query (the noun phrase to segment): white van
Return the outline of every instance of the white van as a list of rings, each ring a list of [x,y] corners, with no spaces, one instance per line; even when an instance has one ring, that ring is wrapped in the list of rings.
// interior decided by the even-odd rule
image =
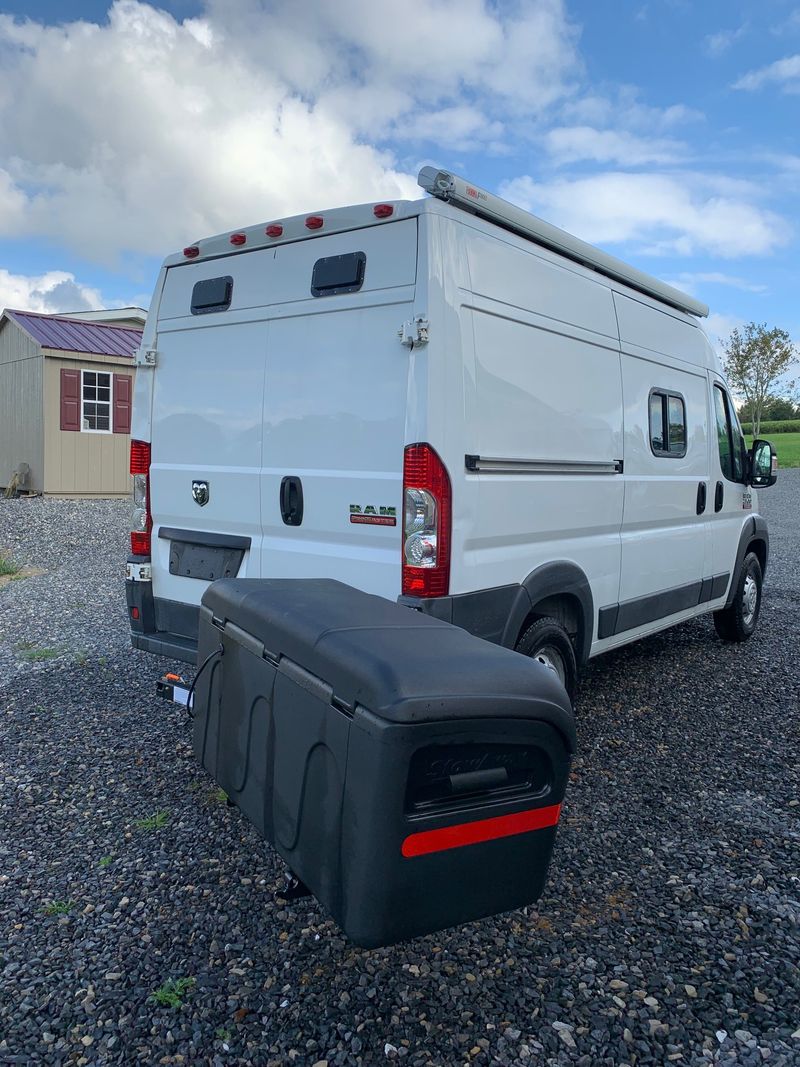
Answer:
[[[706,306],[450,173],[424,168],[418,182],[433,196],[417,201],[370,204],[280,220],[203,240],[165,259],[137,357],[131,459],[135,506],[126,592],[134,647],[194,663],[199,602],[209,582],[220,577],[330,577],[447,620],[487,639],[542,659],[574,691],[576,672],[589,657],[709,611],[722,638],[742,641],[756,628],[769,537],[752,488],[775,482],[776,458],[769,442],[756,442],[749,454],[716,356],[700,326]]]

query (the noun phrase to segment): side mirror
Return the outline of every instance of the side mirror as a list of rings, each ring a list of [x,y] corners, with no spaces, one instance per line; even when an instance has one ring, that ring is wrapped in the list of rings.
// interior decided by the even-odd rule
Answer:
[[[764,488],[774,485],[777,479],[778,464],[775,449],[769,441],[762,439],[755,439],[750,450],[750,485],[757,488]]]

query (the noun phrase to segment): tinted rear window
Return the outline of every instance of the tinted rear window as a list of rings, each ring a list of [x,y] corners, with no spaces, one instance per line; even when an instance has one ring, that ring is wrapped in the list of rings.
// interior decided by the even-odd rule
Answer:
[[[233,279],[230,275],[197,282],[193,288],[191,302],[191,314],[201,314],[227,310],[231,303],[233,287]]]
[[[364,252],[355,252],[336,256],[328,257],[317,260],[313,268],[311,290],[314,297],[359,291],[362,286],[365,275],[366,256]]]

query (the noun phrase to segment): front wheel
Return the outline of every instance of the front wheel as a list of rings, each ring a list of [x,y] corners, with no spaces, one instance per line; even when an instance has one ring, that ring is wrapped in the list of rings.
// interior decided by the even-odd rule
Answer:
[[[757,556],[753,553],[748,553],[745,557],[735,590],[733,600],[730,606],[714,613],[714,625],[719,636],[725,641],[743,642],[750,638],[755,630],[759,615],[761,603],[763,582],[761,566]]]
[[[534,621],[522,634],[516,646],[516,651],[535,659],[554,672],[564,686],[573,703],[577,685],[577,663],[572,642],[566,630],[557,620],[551,617],[543,617]]]

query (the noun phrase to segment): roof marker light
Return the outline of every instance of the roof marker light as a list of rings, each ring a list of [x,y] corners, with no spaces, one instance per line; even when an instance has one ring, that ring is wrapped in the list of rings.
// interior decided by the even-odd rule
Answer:
[[[279,224],[273,224],[267,226],[265,230],[266,235],[273,238],[280,237],[283,233],[283,226]]]
[[[187,258],[193,259],[198,256],[200,251],[198,246],[189,246],[183,249],[183,255]]]
[[[322,216],[312,215],[306,218],[305,224],[308,229],[318,229],[322,227],[324,221]]]
[[[230,243],[233,245],[240,246],[245,244],[247,239],[245,233],[235,233],[230,236]]]
[[[378,204],[373,207],[373,212],[376,218],[388,218],[393,214],[394,206],[390,204]]]

